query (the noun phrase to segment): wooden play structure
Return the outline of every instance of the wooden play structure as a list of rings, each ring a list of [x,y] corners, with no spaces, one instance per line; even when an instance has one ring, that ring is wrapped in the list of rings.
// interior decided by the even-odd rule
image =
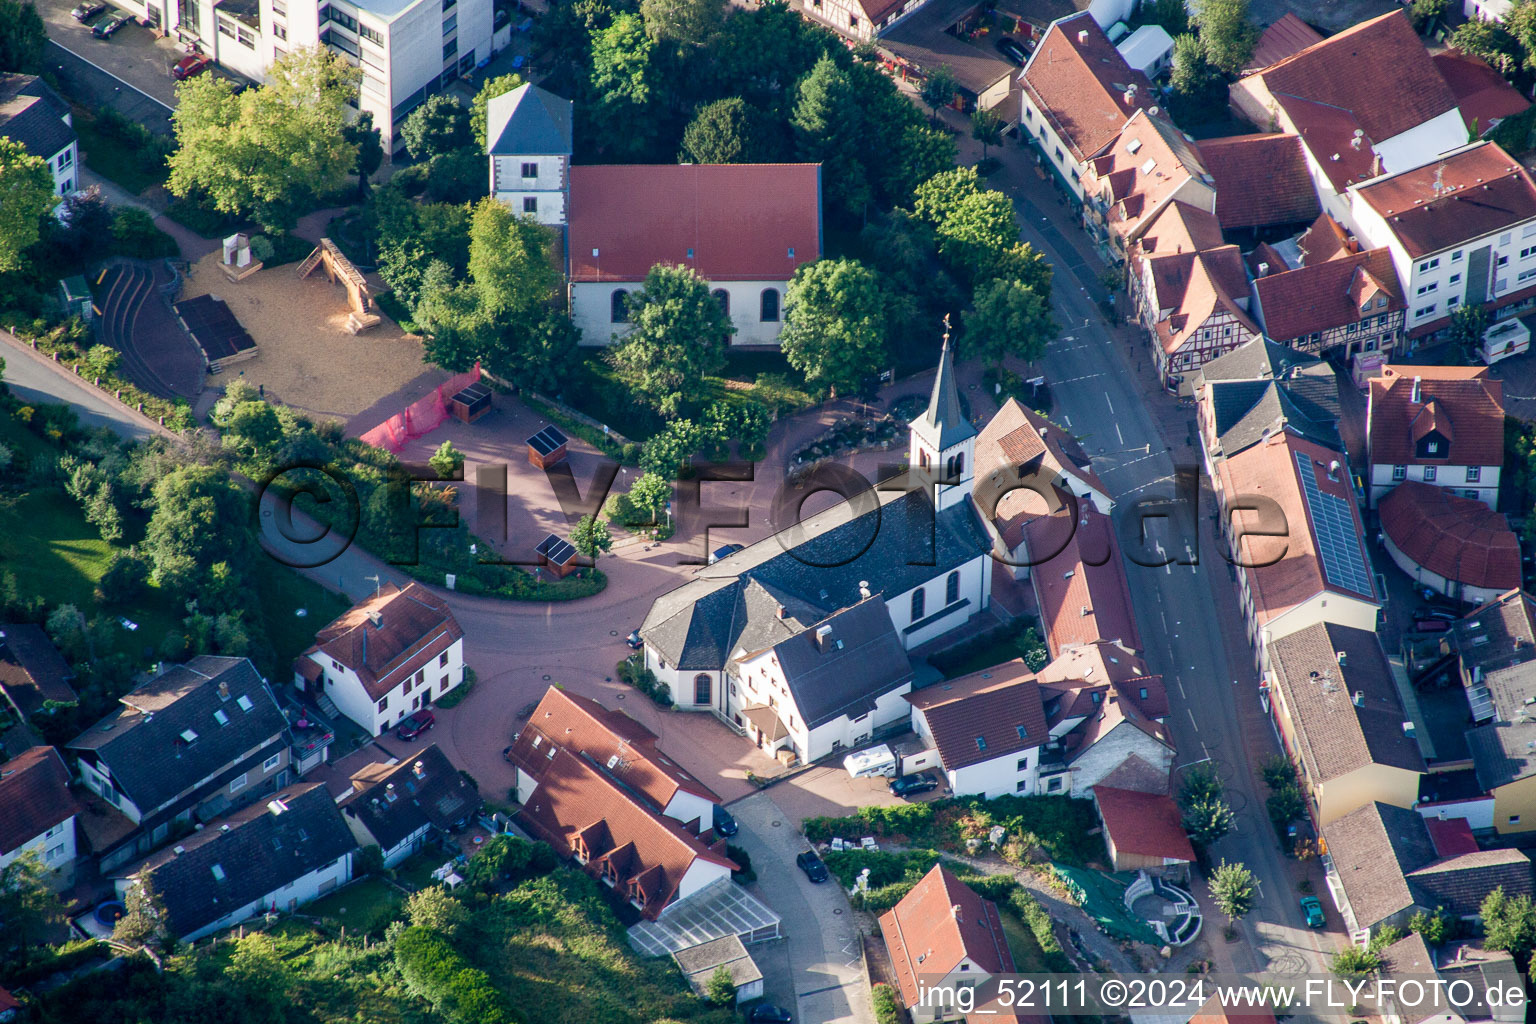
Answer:
[[[297,276],[301,279],[305,278],[317,267],[323,265],[331,282],[340,284],[346,289],[352,310],[347,320],[347,330],[354,335],[380,324],[380,317],[372,311],[371,294],[365,278],[329,238],[321,237],[319,246],[299,265]]]

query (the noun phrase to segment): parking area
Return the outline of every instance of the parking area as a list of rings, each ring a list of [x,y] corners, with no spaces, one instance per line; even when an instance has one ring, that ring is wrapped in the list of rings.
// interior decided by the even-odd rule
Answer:
[[[70,13],[75,4],[68,0],[41,0],[38,7],[52,41],[58,46],[124,84],[140,92],[168,110],[174,106],[175,96],[171,68],[184,53],[184,48],[169,39],[154,39],[152,31],[130,20],[108,39],[95,38],[91,26],[104,22],[115,14],[132,14],[124,8],[113,7],[83,23],[75,20]]]

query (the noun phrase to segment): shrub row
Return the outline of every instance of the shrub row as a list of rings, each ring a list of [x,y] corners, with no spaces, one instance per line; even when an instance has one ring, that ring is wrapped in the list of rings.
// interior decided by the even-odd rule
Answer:
[[[1074,969],[1057,938],[1049,914],[1032,892],[1019,886],[1006,897],[1006,906],[1017,915],[1031,930],[1051,971],[1065,973]]]
[[[634,655],[617,663],[615,673],[621,681],[632,686],[649,697],[660,706],[670,708],[673,704],[669,685],[658,680],[653,672],[644,666],[639,655]]]
[[[903,1014],[895,995],[893,988],[888,984],[880,983],[873,986],[871,991],[873,1010],[876,1024],[903,1024]]]
[[[404,929],[396,939],[394,949],[395,961],[409,990],[432,1004],[435,1009],[456,1024],[503,1024],[506,1020],[500,1005],[501,999],[486,973],[471,967],[447,940],[424,927],[414,926]]]

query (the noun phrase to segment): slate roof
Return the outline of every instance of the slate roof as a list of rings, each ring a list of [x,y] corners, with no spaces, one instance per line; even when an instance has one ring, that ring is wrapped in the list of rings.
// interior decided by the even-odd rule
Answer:
[[[1193,848],[1183,827],[1181,813],[1177,804],[1168,795],[1139,792],[1098,785],[1091,790],[1106,832],[1117,852],[1191,863],[1195,860]]]
[[[1346,254],[1321,262],[1309,262],[1305,267],[1260,277],[1254,284],[1268,336],[1283,341],[1304,340],[1309,335],[1368,321],[1380,315],[1407,308],[1389,249],[1383,248],[1360,253]],[[1369,302],[1371,309],[1362,313],[1362,300]],[[1385,297],[1386,305],[1378,305],[1376,299]]]
[[[990,549],[990,541],[970,502],[960,502],[935,514],[930,494],[926,490],[865,492],[857,502],[842,502],[805,519],[799,526],[767,538],[696,572],[694,579],[655,600],[640,630],[642,638],[673,667],[719,671],[739,649],[761,650],[862,599],[858,583],[866,580],[874,593],[893,597],[957,568]]]
[[[1457,917],[1476,915],[1483,900],[1493,889],[1502,887],[1507,897],[1536,896],[1536,881],[1529,856],[1519,849],[1491,849],[1461,854],[1409,872],[1407,881],[1423,906],[1441,906]]]
[[[419,583],[411,582],[404,589],[385,583],[375,596],[359,603],[317,633],[315,645],[304,653],[326,667],[331,657],[355,672],[372,700],[381,699],[423,667],[427,667],[464,635],[446,602]]]
[[[1314,185],[1307,168],[1299,137],[1288,134],[1265,134],[1212,138],[1199,142],[1199,151],[1216,189],[1216,217],[1223,227],[1230,230],[1288,224],[1314,220],[1320,209]]]
[[[32,155],[50,160],[76,140],[76,134],[43,96],[20,93],[0,100],[0,134],[22,143]]]
[[[572,137],[572,102],[531,84],[524,84],[516,89],[491,99],[486,108],[488,155],[568,155],[573,152]]]
[[[1382,217],[1409,255],[1417,259],[1536,218],[1536,183],[1520,164],[1495,143],[1481,142],[1455,151],[1425,165],[1387,177],[1359,188],[1357,195]]]
[[[1156,95],[1142,72],[1131,69],[1091,15],[1085,11],[1053,22],[1020,75],[1022,86],[1079,163],[1097,154],[1114,140],[1133,111],[1156,102]],[[1133,97],[1127,102],[1126,95],[1131,84],[1137,86]]]
[[[1134,615],[1120,549],[1110,517],[1096,511],[1085,503],[1079,506],[1075,519],[1069,506],[1063,513],[1037,517],[1024,525],[1024,538],[1044,636],[1053,657],[1074,645],[1112,639],[1138,651],[1142,646]]]
[[[687,792],[714,803],[721,803],[720,797],[660,751],[652,731],[620,711],[607,709],[595,701],[551,685],[513,743],[509,759],[537,780],[548,763],[546,743],[590,756],[594,763],[605,764],[616,758],[610,771],[621,777],[625,784],[648,800],[654,809],[663,812],[678,791]]]
[[[946,337],[941,348],[939,363],[928,405],[923,413],[910,423],[911,433],[925,442],[938,453],[977,435],[977,431],[966,417],[960,400],[949,341]]]
[[[1209,428],[1215,435],[1207,440],[1213,454],[1228,458],[1262,441],[1267,433],[1272,435],[1286,429],[1324,447],[1340,450],[1344,447],[1336,426],[1339,418],[1338,382],[1332,368],[1324,362],[1297,354],[1297,359],[1283,362],[1280,378],[1202,377],[1195,386],[1201,400],[1207,407]],[[1206,365],[1206,369],[1239,354],[1260,355],[1271,342],[1257,339]],[[1218,367],[1216,374],[1240,373],[1241,362]],[[1261,359],[1250,361],[1267,365]]]
[[[1372,464],[1499,465],[1503,464],[1504,408],[1502,381],[1489,377],[1486,367],[1447,367],[1412,365],[1386,365],[1370,380],[1367,429],[1368,449]],[[1438,407],[1438,415],[1455,428],[1444,457],[1419,459],[1415,453],[1414,424],[1423,409],[1432,402]],[[1420,380],[1420,402],[1412,401],[1414,379]]]
[[[58,751],[50,746],[34,746],[0,765],[0,856],[8,855],[42,836],[50,829],[78,813],[80,809],[69,789],[70,773]]]
[[[917,690],[905,696],[909,703],[922,712],[946,770],[951,771],[1041,746],[1049,737],[1039,684],[1022,660],[1017,660]]]
[[[248,659],[203,655],[170,667],[120,698],[121,706],[67,744],[68,750],[91,751],[108,766],[115,782],[144,813],[150,812],[286,730],[287,723],[275,699]],[[228,724],[221,724],[217,715],[226,717]]]
[[[79,698],[69,681],[74,678],[74,672],[54,646],[41,626],[32,623],[0,624],[0,689],[24,718],[29,718],[42,710],[46,701],[76,702]]]
[[[1477,500],[1462,497],[1445,488],[1416,481],[1403,481],[1379,501],[1380,526],[1388,538],[1411,561],[1437,575],[1469,586],[1503,591],[1521,585],[1521,555],[1519,542],[1504,516]]]
[[[356,849],[358,844],[325,787],[317,782],[290,786],[265,803],[257,802],[179,840],[175,845],[152,856],[124,875],[147,873],[166,910],[168,927],[174,935],[187,935],[259,899],[277,895],[286,885]]]
[[[1452,92],[1470,132],[1483,137],[1504,118],[1517,115],[1529,108],[1531,103],[1500,74],[1476,56],[1455,50],[1448,50],[1432,55],[1433,62]]]
[[[655,264],[688,265],[709,281],[788,281],[799,266],[821,257],[821,164],[580,165],[570,168],[569,215],[569,277],[574,282],[641,282]]]
[[[1322,41],[1324,37],[1294,13],[1289,11],[1263,31],[1250,59],[1250,66],[1256,70],[1268,67]]]
[[[856,718],[875,708],[878,697],[912,682],[912,667],[882,597],[873,596],[827,617],[811,627],[775,644],[772,649],[782,671],[786,685],[809,730],[846,715]],[[819,635],[824,629],[831,630],[824,641]]]
[[[369,774],[367,783],[354,777],[354,794],[342,805],[344,813],[357,819],[384,850],[388,851],[424,827],[430,826],[444,832],[469,818],[480,806],[481,798],[434,742],[389,768],[387,772]]]
[[[1369,928],[1417,905],[1408,883],[1407,874],[1435,861],[1434,849],[1422,817],[1415,811],[1374,801],[1322,827],[1322,835],[1339,881],[1360,928]]]
[[[967,958],[986,974],[1013,973],[1014,964],[996,907],[960,881],[947,869],[937,863],[894,908],[880,917],[879,924],[895,970],[904,1006],[911,1007],[919,1001],[919,978],[929,980],[946,976]]]
[[[1293,368],[1313,369],[1322,363],[1317,357],[1261,337],[1203,364],[1199,372],[1199,379],[1205,382],[1235,380],[1271,380],[1286,377]]]
[[[1403,723],[1407,721],[1388,663],[1375,633],[1329,622],[1320,622],[1270,642],[1269,651],[1274,680],[1295,727],[1297,751],[1308,776],[1316,784],[1325,784],[1373,763],[1415,772],[1427,770],[1416,741],[1404,732]]]

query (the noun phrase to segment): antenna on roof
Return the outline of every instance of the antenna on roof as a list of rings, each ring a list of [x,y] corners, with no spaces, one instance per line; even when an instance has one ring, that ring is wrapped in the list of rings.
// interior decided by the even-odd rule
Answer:
[[[364,579],[375,582],[376,588],[376,598],[381,592],[381,577],[378,575],[366,576]]]

